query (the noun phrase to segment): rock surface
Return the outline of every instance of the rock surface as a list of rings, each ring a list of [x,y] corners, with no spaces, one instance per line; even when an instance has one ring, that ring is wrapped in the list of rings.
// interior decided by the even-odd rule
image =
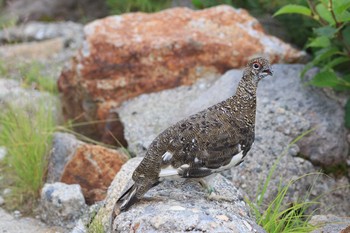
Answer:
[[[69,232],[64,229],[59,227],[51,227],[47,226],[43,223],[36,219],[30,218],[16,218],[2,209],[0,207],[0,232],[5,233],[14,233],[25,232],[46,233],[64,233]]]
[[[0,78],[0,108],[4,111],[10,107],[14,107],[26,109],[31,113],[34,109],[38,109],[39,103],[51,109],[47,109],[53,111],[53,116],[58,116],[59,109],[56,109],[58,98],[53,96],[48,93],[42,92],[36,90],[23,88],[20,82],[15,80],[5,79]]]
[[[216,189],[216,194],[225,197],[225,200],[208,200],[206,192],[198,183],[188,182],[164,182],[150,190],[146,195],[144,199],[133,206],[128,211],[118,214],[113,223],[114,232],[183,232],[187,231],[200,232],[266,232],[256,224],[249,214],[248,207],[244,202],[241,193],[227,180],[219,175],[210,183]],[[141,160],[141,157],[129,160],[115,178],[109,190],[108,197],[105,202],[105,206],[99,211],[94,221],[100,221],[107,231],[110,215],[115,201],[119,196],[130,179],[132,172]]]
[[[107,120],[111,107],[118,107],[121,102],[144,93],[154,92],[179,86],[192,84],[195,80],[208,74],[215,74],[222,73],[229,69],[245,65],[248,59],[259,54],[263,54],[273,62],[297,62],[305,56],[304,52],[297,51],[287,44],[272,36],[266,35],[258,21],[249,15],[247,11],[226,6],[219,6],[199,11],[195,11],[185,8],[174,8],[153,14],[136,13],[109,17],[95,21],[85,26],[84,30],[86,39],[82,48],[69,65],[62,73],[58,83],[62,98],[64,113],[67,118],[78,118],[82,121]],[[104,134],[105,126],[103,122],[95,127],[76,128],[81,132],[99,138]],[[118,131],[112,133],[118,136]]]
[[[69,184],[80,184],[87,203],[92,204],[105,198],[107,190],[114,177],[119,171],[122,165],[128,160],[128,156],[120,150],[114,150],[105,148],[101,146],[85,144],[78,147],[75,152],[73,157],[66,165],[62,174],[60,181]]]
[[[62,183],[55,183],[51,184],[45,184],[41,192],[40,206],[41,208],[41,217],[45,222],[53,225],[60,226],[67,228],[73,228],[76,222],[86,209],[87,207],[81,189],[79,185],[69,185]]]
[[[339,217],[332,215],[314,215],[309,222],[310,224],[321,227],[316,230],[315,230],[310,233],[349,233],[350,231],[350,218],[348,217]]]
[[[272,180],[266,196],[266,200],[271,200],[275,195],[281,176],[283,186],[291,180],[303,175],[316,172],[319,168],[313,165],[321,165],[325,167],[337,166],[346,162],[348,148],[345,130],[343,126],[343,108],[335,101],[326,97],[322,92],[309,86],[304,86],[299,77],[303,65],[276,65],[273,67],[274,77],[263,80],[259,83],[256,125],[256,140],[244,163],[239,167],[225,174],[237,186],[244,190],[251,199],[255,198],[271,167],[278,157],[283,154]],[[163,130],[180,119],[227,98],[235,92],[235,88],[242,74],[240,70],[232,70],[225,75],[212,85],[210,80],[205,84],[205,79],[189,88],[181,87],[175,89],[140,96],[123,104],[117,111],[125,127],[125,136],[128,142],[130,151],[138,156],[143,156],[146,149],[153,139]],[[313,187],[311,197],[315,197],[341,186],[349,187],[349,183],[346,177],[336,179],[320,175],[310,175],[295,184],[288,196],[288,200],[292,201],[306,193],[309,188]],[[321,213],[330,212],[343,216],[347,216],[350,206],[346,193],[350,191],[348,187],[331,192],[321,199]],[[294,139],[317,125],[315,130],[304,137],[284,153],[283,152]],[[310,161],[303,159],[307,157]],[[307,143],[307,147],[303,146]]]
[[[69,22],[46,23],[38,22],[31,22],[14,27],[7,28],[0,31],[0,43],[6,44],[7,43],[22,42],[39,41],[53,39],[58,38],[62,38],[66,44],[69,40],[72,41],[81,41],[83,38],[83,25],[77,23]]]
[[[83,20],[81,19],[89,20],[107,15],[107,9],[106,2],[101,0],[61,0],[57,1],[47,0],[33,0],[29,1],[25,0],[11,0],[7,6],[4,11],[6,17],[12,17],[22,22],[37,20],[51,21],[56,19],[57,20]]]
[[[49,162],[47,182],[55,182],[59,181],[68,184],[78,184],[81,186],[85,199],[88,204],[92,204],[97,201],[104,200],[107,190],[115,175],[120,169],[123,164],[128,160],[128,156],[121,150],[114,150],[95,145],[88,144],[78,140],[75,136],[67,133],[55,133],[53,140],[53,147]]]
[[[51,71],[50,75],[45,75],[57,79],[58,75],[56,69],[61,71],[63,65],[62,63],[75,53],[76,49],[81,45],[83,38],[83,26],[80,24],[70,22],[50,23],[31,22],[30,23],[0,30],[0,51],[1,63],[9,69],[8,65],[20,67],[21,63],[29,62],[40,61]],[[52,74],[52,71],[56,71],[57,74]],[[50,66],[52,62],[54,64]]]
[[[46,182],[51,183],[59,181],[62,175],[65,166],[72,158],[77,148],[78,147],[84,144],[83,142],[78,140],[74,135],[66,133],[56,132],[53,136],[52,147],[49,160],[48,171]]]

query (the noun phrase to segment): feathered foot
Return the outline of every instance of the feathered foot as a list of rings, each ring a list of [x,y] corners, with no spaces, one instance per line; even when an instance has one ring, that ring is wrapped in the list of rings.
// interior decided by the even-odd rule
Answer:
[[[232,201],[232,198],[228,198],[228,197],[217,194],[217,193],[214,187],[209,184],[204,178],[200,179],[198,181],[200,184],[207,192],[206,198],[210,200],[217,201]]]

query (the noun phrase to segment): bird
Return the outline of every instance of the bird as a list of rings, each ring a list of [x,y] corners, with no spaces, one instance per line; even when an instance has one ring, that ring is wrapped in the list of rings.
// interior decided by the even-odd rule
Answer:
[[[239,83],[235,94],[229,98],[178,122],[168,128],[158,135],[149,146],[143,159],[133,172],[132,176],[133,184],[123,192],[117,201],[113,209],[112,218],[115,217],[116,206],[119,206],[119,211],[125,211],[142,198],[146,192],[164,180],[169,179],[187,178],[200,179],[223,171],[231,168],[241,163],[251,148],[255,138],[256,94],[259,81],[268,76],[272,76],[273,72],[269,61],[263,57],[258,57],[250,60],[243,71],[243,75]]]

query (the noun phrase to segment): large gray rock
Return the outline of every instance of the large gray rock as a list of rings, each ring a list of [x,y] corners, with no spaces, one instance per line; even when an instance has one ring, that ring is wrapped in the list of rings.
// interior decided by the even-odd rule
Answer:
[[[311,224],[315,226],[319,226],[319,228],[311,232],[314,233],[349,233],[350,231],[350,218],[348,217],[340,217],[333,215],[315,215],[317,216],[313,216],[309,222]]]
[[[248,207],[243,200],[242,194],[226,179],[219,174],[211,183],[215,190],[216,194],[225,197],[225,200],[209,200],[205,191],[197,182],[186,182],[176,181],[172,182],[168,181],[162,183],[147,192],[144,199],[131,207],[128,211],[119,213],[113,222],[114,232],[183,232],[187,231],[194,232],[238,232],[242,233],[247,232],[265,232],[262,228],[258,226],[250,216]],[[116,200],[130,180],[133,171],[142,159],[140,158],[135,158],[128,161],[117,175],[111,185],[104,206],[99,212],[92,223],[100,221],[108,233],[108,226],[113,206]]]
[[[41,192],[40,204],[41,210],[41,218],[47,223],[57,226],[61,226],[67,228],[73,228],[76,222],[82,215],[87,208],[80,186],[75,184],[73,185],[69,185],[62,183],[57,182],[52,184],[45,184]]]
[[[343,164],[347,160],[348,148],[346,140],[346,134],[343,124],[343,109],[336,101],[328,98],[320,90],[304,85],[299,77],[303,65],[274,65],[274,77],[261,80],[258,92],[258,102],[256,122],[256,140],[244,163],[239,167],[225,173],[226,177],[231,178],[234,184],[242,189],[253,199],[258,195],[259,189],[266,178],[273,163],[283,154],[277,167],[266,196],[267,201],[274,199],[281,178],[283,186],[291,180],[303,175],[316,172],[320,169],[317,165],[328,168]],[[242,74],[240,70],[231,70],[213,84],[204,80],[190,87],[182,87],[157,93],[143,95],[124,103],[122,107],[117,110],[125,127],[125,136],[128,142],[129,150],[139,156],[143,155],[150,142],[163,130],[180,119],[227,98],[233,94]],[[294,184],[287,197],[287,201],[293,201],[305,194],[312,186],[312,193],[311,198],[329,192],[321,201],[321,212],[333,211],[340,215],[347,215],[350,207],[346,193],[348,188],[333,190],[340,186],[349,185],[349,181],[345,178],[336,179],[320,175],[309,175]],[[306,131],[315,128],[315,129],[286,151],[289,143]]]

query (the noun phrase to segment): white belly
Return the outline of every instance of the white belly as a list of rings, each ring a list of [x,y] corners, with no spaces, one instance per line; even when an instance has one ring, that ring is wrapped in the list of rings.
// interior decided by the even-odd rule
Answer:
[[[228,164],[224,166],[218,167],[220,168],[214,169],[211,171],[214,173],[218,173],[231,168],[233,167],[242,161],[243,155],[243,151],[241,151],[241,152],[233,156],[229,164]]]

